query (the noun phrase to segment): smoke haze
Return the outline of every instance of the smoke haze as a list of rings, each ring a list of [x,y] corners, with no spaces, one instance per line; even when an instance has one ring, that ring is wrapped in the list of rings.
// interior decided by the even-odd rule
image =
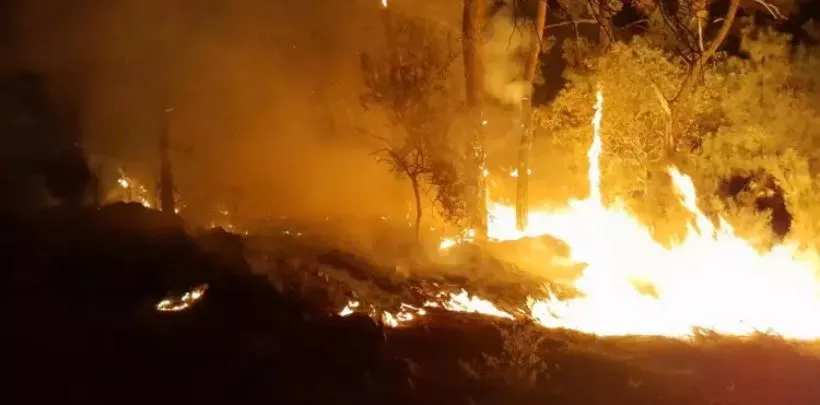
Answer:
[[[532,27],[532,22],[520,16],[516,19],[512,5],[505,4],[489,17],[485,29],[485,43],[484,47],[485,69],[485,91],[503,104],[511,106],[517,106],[531,94],[531,84],[524,80],[524,67],[527,54],[536,40],[535,34]]]
[[[243,210],[252,216],[279,215],[343,215],[406,210],[405,199],[410,188],[373,160],[369,136],[359,129],[377,127],[360,105],[361,83],[358,52],[383,48],[378,1],[293,0],[275,1],[254,0],[220,1],[116,0],[102,2],[87,0],[45,0],[36,2],[18,1],[14,10],[13,53],[16,69],[30,69],[47,75],[57,108],[80,110],[84,143],[92,159],[109,174],[122,164],[131,175],[150,183],[157,176],[157,141],[165,106],[173,108],[170,120],[173,159],[177,185],[183,200],[222,203],[240,190]]]

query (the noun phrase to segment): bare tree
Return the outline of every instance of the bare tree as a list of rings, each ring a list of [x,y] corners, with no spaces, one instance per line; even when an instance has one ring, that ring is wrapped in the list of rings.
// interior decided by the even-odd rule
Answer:
[[[385,138],[381,138],[386,145],[375,152],[378,160],[389,165],[392,172],[404,175],[410,180],[414,196],[415,206],[415,216],[414,227],[417,242],[421,240],[421,221],[423,213],[422,198],[422,192],[421,187],[423,182],[427,181],[433,171],[433,167],[429,163],[429,158],[423,144],[423,141],[418,140],[418,144],[408,149],[405,145],[397,145]]]

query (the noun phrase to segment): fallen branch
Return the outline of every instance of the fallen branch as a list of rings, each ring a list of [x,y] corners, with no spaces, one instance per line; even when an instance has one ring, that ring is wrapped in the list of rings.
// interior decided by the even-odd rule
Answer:
[[[589,19],[581,19],[583,20],[578,20],[566,21],[558,23],[551,24],[544,27],[546,29],[555,28],[572,25],[576,26],[580,24],[598,24],[597,20]]]

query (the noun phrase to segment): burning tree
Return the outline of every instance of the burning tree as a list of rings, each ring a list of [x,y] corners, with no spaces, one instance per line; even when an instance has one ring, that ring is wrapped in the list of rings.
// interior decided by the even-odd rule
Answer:
[[[751,19],[736,19],[731,25],[738,34],[731,34],[724,21],[714,22],[712,31],[704,30],[704,53],[699,49],[697,24],[688,32],[696,39],[691,52],[672,35],[665,16],[670,10],[656,10],[648,23],[649,32],[628,42],[614,42],[605,54],[566,55],[572,63],[566,76],[570,81],[550,107],[538,110],[538,121],[554,135],[547,140],[550,147],[578,157],[586,146],[584,128],[589,110],[586,102],[598,84],[609,90],[610,107],[607,126],[602,133],[605,146],[602,172],[605,195],[625,200],[643,219],[661,226],[672,226],[669,219],[686,214],[676,208],[664,168],[671,160],[693,174],[696,182],[714,193],[704,196],[709,212],[727,214],[740,233],[758,238],[771,231],[770,219],[779,235],[785,233],[798,216],[804,219],[794,233],[811,223],[809,206],[798,201],[816,193],[811,180],[815,157],[812,138],[816,124],[816,106],[811,106],[813,80],[807,72],[816,70],[817,57],[792,45],[789,38],[753,26]],[[702,57],[712,49],[717,49],[730,38],[741,49],[712,53],[709,64]],[[741,180],[744,199],[726,183]],[[682,93],[688,94],[666,100],[664,94]],[[805,228],[800,233],[811,234]]]
[[[365,107],[380,106],[388,114],[390,137],[377,137],[381,143],[377,150],[378,159],[389,164],[392,170],[408,178],[413,186],[416,210],[415,232],[419,235],[422,212],[422,195],[426,184],[434,190],[434,199],[440,211],[446,219],[456,223],[464,217],[465,188],[451,155],[448,138],[454,106],[450,102],[447,78],[451,66],[457,57],[452,34],[445,28],[429,20],[395,15],[387,17],[390,23],[386,27],[390,47],[387,56],[372,57],[368,54],[361,54],[361,65],[367,91],[361,98]]]

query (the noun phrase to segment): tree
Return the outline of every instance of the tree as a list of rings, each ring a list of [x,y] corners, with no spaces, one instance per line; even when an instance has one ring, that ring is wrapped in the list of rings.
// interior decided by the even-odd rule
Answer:
[[[721,112],[721,124],[711,133],[703,134],[700,146],[692,161],[695,170],[702,175],[702,184],[709,189],[717,189],[723,180],[736,176],[752,177],[756,182],[764,182],[766,177],[771,177],[773,184],[760,191],[769,192],[774,188],[782,189],[786,207],[792,217],[790,235],[799,241],[817,246],[819,230],[817,220],[816,200],[820,189],[813,178],[818,174],[820,135],[820,103],[820,78],[815,74],[820,67],[820,58],[815,51],[792,47],[789,37],[772,31],[746,28],[742,36],[743,50],[750,56],[746,59],[733,59],[727,62],[720,80],[715,87],[717,107]]]
[[[740,235],[757,237],[778,227],[776,216],[792,224],[774,230],[782,234],[786,228],[800,242],[818,245],[817,211],[813,204],[820,190],[813,179],[820,171],[819,138],[820,85],[815,73],[820,67],[820,59],[816,52],[794,46],[788,37],[752,24],[750,20],[736,20],[741,48],[740,57],[727,54],[695,68],[700,76],[688,85],[680,80],[693,72],[691,63],[654,36],[638,37],[627,43],[615,43],[607,54],[583,59],[583,66],[574,66],[566,75],[569,82],[549,108],[538,111],[537,118],[544,128],[554,134],[552,147],[562,147],[576,154],[575,160],[583,160],[582,153],[588,141],[588,105],[597,84],[603,86],[608,106],[602,131],[604,150],[602,161],[604,195],[624,199],[644,220],[660,219],[659,223],[669,223],[674,214],[675,200],[665,192],[659,192],[668,181],[661,171],[668,163],[669,110],[657,107],[658,94],[674,93],[683,87],[686,92],[674,106],[674,143],[679,165],[692,176],[701,191],[701,205],[706,211],[726,217]],[[736,179],[740,180],[742,191],[724,191]],[[785,214],[772,204],[785,204]],[[696,86],[695,81],[702,81],[704,85]]]
[[[447,29],[431,21],[419,18],[393,16],[386,27],[389,41],[388,55],[376,59],[368,54],[361,54],[361,66],[367,91],[361,98],[365,107],[379,106],[387,113],[390,137],[376,137],[380,143],[376,153],[378,160],[389,165],[392,171],[407,177],[412,185],[415,200],[416,216],[415,226],[417,239],[420,235],[422,212],[422,194],[427,185],[434,190],[434,199],[444,217],[454,221],[463,215],[461,204],[456,203],[465,197],[461,179],[450,159],[448,135],[454,108],[447,85],[448,73],[457,56],[452,35]]]
[[[376,154],[378,160],[389,165],[392,172],[401,174],[405,176],[410,180],[414,196],[415,208],[415,218],[414,225],[416,240],[420,242],[421,238],[422,200],[422,192],[421,188],[424,181],[429,181],[429,177],[433,171],[433,167],[428,161],[427,153],[423,145],[418,145],[411,147],[409,151],[405,151],[405,145],[397,145],[384,138],[385,146],[377,151]]]
[[[467,173],[469,180],[469,195],[468,199],[471,228],[475,230],[479,240],[486,239],[487,233],[486,185],[484,171],[486,158],[484,147],[482,107],[484,99],[484,68],[481,50],[481,37],[485,16],[485,0],[463,0],[462,33],[463,53],[467,108],[468,127],[472,133],[467,150],[469,160],[473,160]]]
[[[529,190],[530,158],[532,147],[534,128],[532,116],[532,92],[540,54],[543,49],[543,34],[545,29],[548,6],[547,0],[538,0],[534,28],[536,38],[528,55],[523,79],[528,82],[530,87],[530,95],[523,100],[521,112],[524,117],[519,149],[518,164],[518,173],[516,193],[516,225],[519,230],[523,230],[527,227]]]
[[[606,53],[586,59],[583,66],[573,68],[565,74],[568,82],[550,106],[536,111],[534,120],[546,131],[552,134],[545,146],[563,151],[571,161],[583,162],[590,142],[589,127],[590,104],[599,85],[603,90],[607,106],[601,133],[604,147],[601,162],[603,194],[606,200],[620,199],[647,221],[665,216],[657,210],[676,198],[660,185],[665,185],[663,137],[667,117],[658,109],[653,87],[645,81],[646,76],[658,77],[658,87],[671,92],[678,84],[676,79],[686,73],[686,66],[646,39],[636,37],[629,43],[615,42]],[[692,104],[693,109],[686,112],[693,116],[702,117],[701,111],[712,109],[712,105]],[[583,167],[579,181],[586,181]],[[563,173],[554,173],[566,177]]]
[[[163,42],[159,44],[161,53],[160,61],[162,69],[159,86],[160,119],[159,132],[160,190],[160,207],[163,212],[175,214],[175,189],[172,165],[170,156],[171,114],[174,110],[172,103],[174,80],[176,76],[173,61],[174,46],[177,36],[174,30],[175,8],[175,2],[172,0],[167,2],[164,10],[163,23],[164,35]]]

